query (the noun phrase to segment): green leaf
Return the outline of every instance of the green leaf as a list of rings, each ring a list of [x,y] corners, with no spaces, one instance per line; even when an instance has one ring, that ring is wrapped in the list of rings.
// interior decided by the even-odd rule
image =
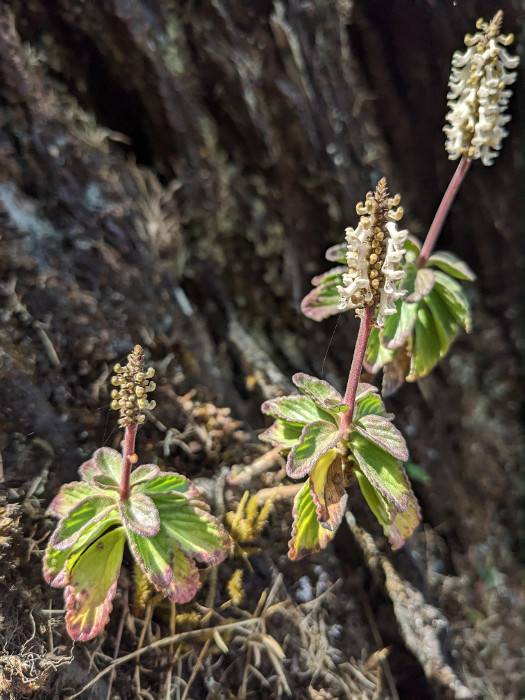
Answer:
[[[119,486],[114,482],[113,478],[106,475],[100,474],[96,474],[91,477],[90,483],[94,488],[100,492],[108,491],[114,491],[119,492],[120,490]]]
[[[161,472],[151,480],[140,483],[133,487],[133,492],[145,493],[151,496],[162,494],[172,494],[173,498],[188,499],[194,498],[197,494],[197,490],[193,483],[184,476],[174,472]]]
[[[393,359],[387,364],[383,368],[382,390],[381,392],[383,397],[387,397],[395,393],[403,384],[409,372],[410,362],[412,353],[409,349],[410,342],[395,351]]]
[[[292,536],[289,542],[289,550],[288,555],[291,560],[298,560],[311,553],[314,553],[327,546],[335,533],[322,527],[317,520],[316,507],[310,489],[309,479],[307,480],[294,499],[293,516]]]
[[[440,339],[432,316],[427,308],[421,305],[418,309],[418,316],[415,328],[415,337],[409,373],[407,377],[408,382],[414,381],[428,374],[437,363],[441,357],[441,350]]]
[[[342,274],[347,271],[348,267],[339,267],[329,271],[312,279],[312,283],[314,287],[304,298],[301,303],[301,310],[304,315],[313,320],[320,321],[337,314],[342,313],[348,309],[339,309],[338,306],[341,300],[341,296],[338,291],[337,287],[343,284]]]
[[[374,326],[371,330],[365,356],[364,365],[366,370],[374,375],[383,367],[392,361],[395,351],[389,350],[385,347],[381,341],[381,336],[380,329]],[[388,317],[387,322],[392,317]]]
[[[299,390],[304,394],[310,397],[316,403],[325,409],[331,412],[342,412],[347,411],[348,407],[340,393],[326,381],[303,373],[297,373],[292,376],[292,381]]]
[[[86,641],[94,637],[103,630],[108,620],[112,607],[112,600],[116,592],[117,582],[122,560],[125,537],[124,528],[117,528],[103,535],[93,545],[83,552],[74,567],[64,594],[67,612],[66,619],[68,633],[74,641]]]
[[[80,467],[79,471],[84,480],[91,481],[94,476],[104,475],[110,478],[117,487],[120,483],[122,470],[122,455],[112,448],[104,447],[96,450],[91,459],[86,462]]]
[[[339,243],[332,246],[326,251],[325,256],[327,260],[340,263],[345,265],[345,271],[348,266],[346,265],[347,261],[348,244],[345,242]]]
[[[426,469],[420,465],[410,460],[405,463],[405,468],[407,473],[409,477],[412,481],[416,481],[422,483],[427,483],[431,481],[431,477]]]
[[[219,563],[229,554],[232,543],[229,535],[221,523],[206,510],[207,506],[203,503],[192,501],[175,501],[167,495],[153,496],[154,502],[158,510],[161,521],[169,536],[177,541],[185,553],[200,561],[214,565]]]
[[[62,486],[59,492],[50,503],[46,512],[47,515],[52,515],[59,518],[63,518],[74,507],[81,501],[90,496],[94,495],[92,487],[84,482],[72,482]]]
[[[356,432],[352,432],[349,443],[354,457],[358,464],[360,469],[370,482],[385,498],[389,502],[393,504],[401,511],[406,507],[411,490],[404,471],[397,459],[376,444]]]
[[[421,301],[421,299],[431,292],[435,282],[435,275],[434,271],[428,268],[422,268],[417,271],[414,286],[414,291],[407,296],[404,301],[409,304],[412,304]]]
[[[406,251],[405,258],[408,263],[415,263],[419,257],[421,249],[421,242],[414,236],[409,234],[403,246]]]
[[[373,414],[387,418],[392,418],[394,414],[387,413],[381,398],[377,393],[377,389],[373,387],[374,391],[366,394],[361,398],[356,395],[356,400],[353,418],[354,423],[359,420],[364,416]]]
[[[464,327],[468,333],[471,329],[471,323],[470,304],[461,286],[457,281],[440,271],[435,272],[436,278],[435,289],[445,303],[455,320]]]
[[[108,497],[96,496],[92,496],[83,500],[68,513],[58,524],[50,540],[51,545],[56,549],[61,550],[66,550],[76,543],[85,528],[91,524],[98,522],[106,518],[112,511],[117,509],[117,500]]]
[[[409,457],[405,440],[400,432],[388,419],[381,416],[372,414],[364,416],[357,422],[354,423],[354,427],[362,436],[378,445],[399,460],[406,461]]]
[[[291,395],[269,400],[262,404],[261,409],[263,413],[288,422],[296,424],[305,425],[311,422],[322,420],[335,423],[333,416],[316,404],[313,399],[307,396],[299,395]]]
[[[131,531],[144,537],[153,537],[159,531],[160,523],[159,514],[153,501],[146,493],[132,492],[127,500],[119,500],[119,508],[123,523],[127,531]]]
[[[85,528],[75,544],[72,548],[64,550],[57,550],[49,542],[44,556],[43,565],[43,574],[46,581],[49,585],[58,588],[64,587],[68,582],[70,573],[75,563],[85,549],[110,527],[116,524],[120,524],[120,518],[116,508],[105,518],[101,521],[89,525]]]
[[[287,449],[291,449],[300,439],[302,432],[303,426],[298,424],[292,424],[278,419],[265,431],[258,436],[261,441],[268,442],[273,445]]]
[[[176,541],[172,540],[174,556],[173,567],[173,577],[168,587],[163,589],[162,593],[174,602],[182,604],[190,601],[195,595],[197,591],[199,582],[199,572],[192,559],[185,555],[183,550]]]
[[[135,560],[143,572],[156,588],[158,590],[166,588],[170,583],[173,577],[173,565],[174,555],[171,538],[168,535],[164,527],[161,525],[156,535],[149,537],[143,537],[131,531],[128,532],[128,540],[131,551]]]
[[[466,263],[453,253],[446,251],[438,251],[433,253],[428,260],[427,265],[437,267],[445,273],[455,278],[464,280],[473,281],[476,279],[476,275]]]
[[[420,520],[420,510],[416,499],[411,490],[405,510],[400,510],[386,500],[383,496],[368,480],[364,474],[357,470],[355,472],[362,492],[368,504],[384,531],[394,549],[399,549],[412,534]]]
[[[337,445],[341,437],[340,431],[332,423],[328,423],[324,421],[318,421],[304,426],[299,442],[292,449],[288,455],[286,469],[288,475],[294,478],[300,478],[306,475],[326,452]]]
[[[440,296],[436,291],[433,290],[424,300],[432,315],[436,329],[437,334],[440,341],[441,357],[445,355],[458,332],[459,328],[458,324],[455,320]]]
[[[318,522],[325,528],[335,532],[339,526],[343,517],[348,497],[344,486],[341,459],[336,450],[332,449],[327,452],[317,463],[310,473],[309,477],[311,494],[315,504]]]
[[[388,318],[384,330],[382,339],[387,349],[394,350],[403,346],[406,342],[413,330],[417,317],[418,304],[409,303],[403,300],[399,300],[395,303],[399,310],[395,315]]]
[[[152,480],[159,475],[160,471],[158,465],[148,464],[146,465],[142,465],[133,470],[130,476],[130,486],[131,488],[136,485],[145,482],[153,481]]]

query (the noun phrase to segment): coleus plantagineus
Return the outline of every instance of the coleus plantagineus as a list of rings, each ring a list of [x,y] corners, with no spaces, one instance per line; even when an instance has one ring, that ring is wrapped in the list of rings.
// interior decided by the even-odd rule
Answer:
[[[405,441],[392,422],[393,415],[387,413],[376,388],[359,380],[370,332],[374,324],[384,324],[386,318],[396,313],[396,303],[407,292],[400,287],[405,275],[400,263],[405,252],[406,230],[399,231],[396,224],[402,216],[399,196],[389,198],[385,178],[377,186],[356,209],[361,216],[358,227],[347,229],[346,259],[348,267],[340,271],[339,306],[353,308],[362,319],[344,397],[327,382],[301,373],[294,375],[293,381],[302,394],[277,398],[264,402],[262,411],[276,419],[260,438],[288,451],[287,474],[294,478],[309,477],[295,498],[293,513],[294,519],[289,557],[295,560],[326,546],[341,522],[347,502],[346,488],[356,479],[372,511],[380,523],[394,548],[400,547],[416,528],[420,518],[419,508],[402,465],[409,457]]]
[[[147,394],[155,388],[152,369],[145,370],[142,347],[136,345],[125,367],[116,364],[113,380],[112,408],[120,411],[119,425],[125,429],[121,452],[105,447],[96,450],[92,457],[80,467],[80,481],[64,485],[49,506],[48,513],[60,519],[46,549],[43,567],[45,580],[53,587],[65,587],[66,621],[69,634],[74,641],[86,641],[97,635],[106,625],[111,611],[126,542],[134,559],[156,589],[175,602],[183,603],[193,599],[198,587],[199,575],[195,560],[216,566],[230,553],[232,545],[230,537],[221,523],[211,515],[209,507],[200,498],[194,485],[184,476],[171,472],[162,472],[154,463],[138,466],[135,451],[135,440],[138,427],[144,420],[143,409],[153,409],[155,402],[147,400]]]

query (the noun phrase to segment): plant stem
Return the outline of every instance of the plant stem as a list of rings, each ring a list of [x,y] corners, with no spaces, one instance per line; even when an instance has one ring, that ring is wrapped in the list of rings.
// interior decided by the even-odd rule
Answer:
[[[133,459],[135,452],[135,443],[139,422],[134,422],[126,426],[122,445],[123,447],[122,452],[123,456],[122,477],[120,487],[120,499],[126,501],[129,497],[130,476],[132,465],[136,460]]]
[[[355,398],[368,341],[371,330],[374,311],[375,307],[367,307],[364,311],[361,317],[359,330],[355,346],[354,353],[350,370],[345,394],[344,401],[349,407],[349,411],[342,415],[341,426],[342,429],[347,430],[351,424],[355,403]]]
[[[420,253],[418,261],[418,269],[425,265],[433,250],[451,206],[462,183],[470,167],[472,160],[463,156],[446,190],[427,235]]]

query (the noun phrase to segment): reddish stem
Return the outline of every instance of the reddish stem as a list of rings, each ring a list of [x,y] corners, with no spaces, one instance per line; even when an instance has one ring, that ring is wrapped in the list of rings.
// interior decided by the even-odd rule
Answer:
[[[446,190],[424,242],[418,261],[419,269],[425,265],[433,250],[451,206],[462,183],[470,167],[472,160],[463,156]]]
[[[349,375],[345,394],[344,401],[349,407],[348,411],[342,417],[341,426],[342,430],[348,430],[353,416],[356,394],[368,341],[372,326],[372,320],[375,307],[367,307],[361,316],[360,325]]]
[[[122,444],[122,452],[123,458],[122,475],[120,487],[120,498],[124,501],[129,499],[129,492],[131,468],[135,461],[133,458],[135,454],[135,442],[139,423],[134,422],[125,428],[124,438]]]

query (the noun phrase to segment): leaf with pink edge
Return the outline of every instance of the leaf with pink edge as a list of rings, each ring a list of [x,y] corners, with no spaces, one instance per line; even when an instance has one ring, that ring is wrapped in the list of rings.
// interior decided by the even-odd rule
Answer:
[[[318,461],[327,451],[336,446],[341,438],[341,431],[331,423],[320,421],[308,424],[304,427],[299,441],[292,449],[288,455],[286,469],[288,475],[294,478],[301,478],[311,471],[311,470]]]
[[[101,521],[88,525],[82,532],[74,547],[66,550],[57,550],[49,543],[46,549],[43,562],[43,574],[47,583],[56,588],[64,587],[68,582],[69,576],[73,566],[84,550],[110,527],[116,524],[120,524],[120,518],[117,509],[115,509]]]
[[[363,417],[353,424],[354,428],[365,438],[375,443],[399,460],[406,461],[409,457],[405,440],[399,430],[388,419],[378,415],[370,414]]]
[[[114,491],[119,492],[119,485],[114,482],[113,478],[103,474],[97,474],[92,476],[90,484],[94,487],[100,492],[110,491]]]
[[[301,303],[301,311],[306,317],[319,322],[333,315],[343,313],[349,309],[337,308],[342,298],[337,288],[343,284],[343,280],[342,275],[349,269],[346,267],[337,267],[313,278],[312,283],[314,287],[303,299]]]
[[[315,504],[317,518],[322,527],[335,532],[339,526],[343,517],[348,497],[344,486],[341,459],[336,450],[332,449],[327,452],[317,463],[310,473],[309,477],[311,494]]]
[[[112,601],[115,594],[121,565],[124,545],[126,538],[123,528],[116,528],[102,536],[87,549],[77,561],[71,574],[69,584],[66,588],[64,594],[67,612],[66,619],[68,633],[74,641],[86,641],[94,637],[103,630],[108,620],[112,607]]]
[[[411,489],[405,473],[397,459],[373,442],[365,438],[355,431],[351,434],[349,443],[353,456],[357,462],[360,469],[375,489],[382,493],[386,500],[395,505],[398,510],[404,510],[407,505]]]
[[[430,256],[427,265],[438,268],[448,275],[462,280],[475,281],[476,275],[466,263],[453,253],[446,251],[437,251]]]
[[[132,488],[140,483],[149,482],[154,478],[159,475],[160,471],[159,466],[152,464],[148,464],[146,465],[142,465],[138,467],[131,472],[130,479],[130,488]]]
[[[435,283],[435,275],[434,271],[428,268],[422,268],[417,271],[414,282],[414,290],[404,298],[404,303],[413,304],[420,301],[431,292]]]
[[[308,396],[300,395],[281,396],[280,397],[266,401],[262,404],[261,409],[263,413],[288,422],[303,425],[320,420],[335,423],[333,416],[316,404],[314,400]]]
[[[181,547],[176,541],[172,540],[174,556],[173,567],[173,577],[169,585],[161,591],[163,594],[174,602],[182,604],[188,602],[193,599],[197,591],[199,583],[199,572],[193,560],[187,556]]]
[[[168,495],[152,496],[159,513],[161,521],[169,536],[178,542],[186,554],[190,555],[199,561],[215,565],[221,562],[230,552],[232,544],[229,534],[221,523],[206,510],[206,505],[198,501],[175,501]]]
[[[292,380],[296,387],[304,394],[308,396],[327,411],[338,413],[346,411],[348,407],[340,393],[326,381],[303,373],[297,373],[293,375]]]
[[[377,392],[377,388],[373,386],[373,391],[370,391],[360,397],[356,397],[355,407],[353,417],[353,422],[360,420],[363,416],[372,414],[381,416],[385,418],[393,418],[393,414],[386,412],[383,401]]]
[[[317,518],[316,507],[311,493],[309,480],[307,480],[295,497],[293,509],[293,517],[292,536],[289,542],[289,550],[288,555],[291,560],[298,560],[311,553],[314,553],[327,546],[335,533],[322,527],[319,523]]]
[[[91,524],[105,519],[112,511],[117,509],[117,501],[113,498],[96,495],[86,498],[74,507],[58,524],[50,540],[51,545],[56,549],[63,550],[71,548],[77,541],[85,528]]]
[[[88,481],[92,480],[94,476],[104,475],[110,478],[117,487],[120,483],[122,470],[122,455],[112,448],[104,447],[96,450],[91,459],[86,462],[80,467],[79,471],[83,478]]]
[[[403,546],[406,540],[411,536],[418,525],[421,517],[418,502],[411,490],[405,510],[400,510],[386,500],[380,492],[376,490],[363,473],[356,469],[356,475],[362,492],[370,508],[382,527],[394,550]]]
[[[159,531],[160,523],[159,514],[155,505],[150,496],[139,492],[132,492],[128,499],[119,501],[119,508],[122,518],[123,523],[127,531],[131,531],[144,537],[153,537]]]
[[[348,268],[347,261],[348,244],[345,242],[342,243],[338,243],[328,248],[325,254],[326,259],[330,261],[340,263],[345,266],[344,268],[345,272]]]
[[[171,538],[167,534],[165,528],[161,525],[157,534],[151,537],[143,537],[131,531],[128,532],[128,542],[133,556],[143,572],[155,587],[158,591],[166,588],[170,583],[173,577],[173,568],[174,556],[172,542]]]
[[[303,429],[303,425],[289,423],[283,420],[278,419],[265,431],[258,436],[260,440],[285,449],[290,449],[299,441]]]
[[[188,499],[197,496],[197,491],[193,483],[184,476],[174,472],[161,472],[152,479],[138,484],[133,488],[133,492],[138,492],[145,493],[151,496],[163,494],[171,494],[174,499]]]
[[[71,482],[62,486],[58,494],[53,499],[49,505],[46,512],[47,515],[52,515],[58,518],[62,518],[68,514],[79,502],[90,496],[94,495],[92,487],[84,482]]]

